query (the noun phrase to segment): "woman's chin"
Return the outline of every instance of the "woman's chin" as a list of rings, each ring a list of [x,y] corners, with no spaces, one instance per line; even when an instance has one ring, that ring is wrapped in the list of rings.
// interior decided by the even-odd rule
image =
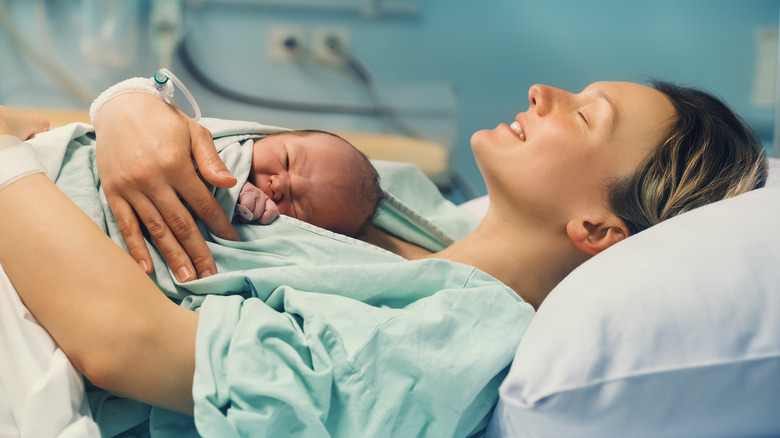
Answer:
[[[489,154],[493,140],[493,130],[480,130],[472,134],[470,141],[471,149],[477,163],[480,167],[480,171],[484,173],[484,169],[480,165],[481,158]]]
[[[490,131],[488,130],[480,130],[473,133],[470,139],[470,143],[472,150],[479,148],[481,144],[483,144],[487,135]]]

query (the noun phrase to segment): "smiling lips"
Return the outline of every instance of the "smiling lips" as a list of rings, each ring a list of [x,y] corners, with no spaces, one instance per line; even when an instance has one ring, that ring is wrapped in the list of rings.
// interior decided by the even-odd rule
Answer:
[[[514,121],[509,125],[511,129],[515,132],[522,141],[525,141],[526,139],[521,127],[518,121]]]

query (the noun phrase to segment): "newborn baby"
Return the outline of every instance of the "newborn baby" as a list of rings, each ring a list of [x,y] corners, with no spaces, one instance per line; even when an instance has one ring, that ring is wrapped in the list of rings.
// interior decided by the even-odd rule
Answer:
[[[278,132],[255,141],[250,176],[240,193],[236,210],[238,221],[270,224],[280,213],[332,231],[354,237],[361,234],[374,215],[382,197],[377,173],[365,155],[344,139],[332,133],[312,130]]]

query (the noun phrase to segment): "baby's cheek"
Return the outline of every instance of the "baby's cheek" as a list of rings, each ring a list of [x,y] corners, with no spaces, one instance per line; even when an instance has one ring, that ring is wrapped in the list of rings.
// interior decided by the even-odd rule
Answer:
[[[278,203],[277,206],[280,214],[281,214],[292,217],[297,219],[297,217],[294,213],[290,207],[289,203],[285,201],[281,202],[283,203]]]

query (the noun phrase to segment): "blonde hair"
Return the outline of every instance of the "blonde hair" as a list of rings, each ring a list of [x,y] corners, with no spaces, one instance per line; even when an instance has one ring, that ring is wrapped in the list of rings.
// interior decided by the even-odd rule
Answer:
[[[660,222],[698,207],[761,187],[765,184],[768,171],[767,158],[763,147],[750,128],[719,99],[702,91],[658,81],[652,84],[654,88],[663,93],[670,99],[676,110],[676,118],[672,120],[664,140],[657,147],[632,174],[613,183],[610,188],[609,199],[610,207],[627,225],[632,235]]]

